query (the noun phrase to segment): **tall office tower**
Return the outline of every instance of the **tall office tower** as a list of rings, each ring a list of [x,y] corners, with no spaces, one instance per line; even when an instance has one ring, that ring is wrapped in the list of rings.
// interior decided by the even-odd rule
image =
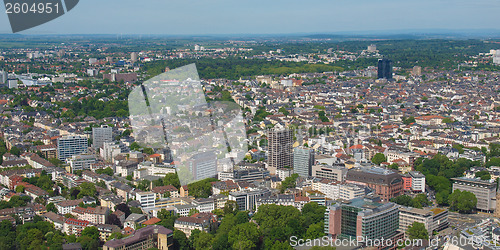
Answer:
[[[136,62],[138,60],[138,56],[137,52],[132,52],[131,55],[131,60],[132,62]]]
[[[217,157],[214,151],[210,151],[208,152],[198,153],[191,157],[190,161],[188,162],[189,166],[189,169],[193,176],[193,180],[201,180],[207,178],[217,178]]]
[[[5,84],[7,81],[8,77],[8,73],[6,71],[2,70],[0,72],[0,84]]]
[[[380,79],[384,79],[384,78],[389,80],[392,79],[392,61],[388,59],[384,58],[378,60],[378,78]]]
[[[293,142],[292,131],[286,128],[279,126],[277,126],[273,129],[268,131],[268,164],[270,168],[276,168],[276,169],[293,166],[293,155],[292,146]]]
[[[293,149],[293,167],[294,173],[300,174],[299,175],[299,176],[306,177],[312,176],[312,166],[314,163],[314,150],[308,148],[302,147],[298,147]]]
[[[66,136],[58,139],[57,143],[58,149],[57,147],[58,158],[63,161],[67,158],[74,156],[72,155],[77,155],[87,153],[88,149],[88,140],[86,137],[82,136]]]
[[[112,128],[107,125],[103,125],[99,128],[95,128],[97,127],[92,128],[92,132],[93,146],[95,148],[100,148],[103,146],[104,142],[109,142],[113,141],[112,134]]]

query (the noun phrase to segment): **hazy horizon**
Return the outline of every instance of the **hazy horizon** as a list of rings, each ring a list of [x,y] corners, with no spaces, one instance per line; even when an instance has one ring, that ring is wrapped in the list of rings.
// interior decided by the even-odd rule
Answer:
[[[115,0],[100,1],[94,0],[83,0],[75,8],[58,19],[26,31],[21,34],[118,34],[191,35],[244,35],[323,34],[346,33],[395,32],[437,30],[466,31],[474,30],[493,31],[498,30],[500,1],[488,0],[467,1],[461,0],[424,0],[420,1],[392,0],[370,1],[366,0],[338,1],[318,0],[306,1],[288,0],[238,2],[226,0],[217,0],[199,1],[191,0],[179,1],[151,0],[147,1]],[[4,7],[1,8],[3,13],[0,17],[0,33],[12,33]]]

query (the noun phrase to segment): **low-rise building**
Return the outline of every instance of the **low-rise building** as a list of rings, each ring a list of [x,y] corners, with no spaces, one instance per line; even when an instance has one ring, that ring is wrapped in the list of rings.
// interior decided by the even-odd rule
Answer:
[[[151,191],[156,194],[156,199],[160,199],[166,197],[176,198],[180,197],[178,189],[172,185],[169,185],[165,186],[160,186],[154,187]],[[164,195],[167,193],[168,193],[168,195]]]
[[[114,239],[109,241],[104,244],[103,250],[121,250],[125,249],[130,250],[138,250],[155,248],[158,249],[171,249],[173,244],[173,231],[162,226],[158,225],[152,225],[137,230],[132,234],[126,238],[118,239]]]
[[[448,218],[448,210],[440,208],[431,208],[421,209],[406,207],[399,207],[399,228],[402,232],[406,232],[408,228],[415,222],[423,223],[428,231],[429,235],[432,235],[433,231],[439,231],[447,227],[449,223]]]
[[[136,195],[136,200],[140,202],[141,206],[143,209],[150,208],[154,207],[155,205],[156,194],[152,192],[137,192]]]
[[[185,233],[187,237],[190,237],[192,231],[196,229],[206,232],[210,232],[217,229],[217,216],[211,213],[197,213],[189,217],[180,217],[175,221],[174,228],[181,231]]]
[[[73,215],[77,218],[81,220],[85,220],[90,222],[94,224],[104,224],[107,222],[107,218],[109,214],[109,209],[106,207],[101,206],[84,208],[79,206],[75,208],[74,208],[71,213]]]

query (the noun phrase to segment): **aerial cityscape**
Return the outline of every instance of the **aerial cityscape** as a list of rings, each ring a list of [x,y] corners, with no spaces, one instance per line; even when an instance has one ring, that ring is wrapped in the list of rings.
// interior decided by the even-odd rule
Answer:
[[[30,25],[11,16],[23,13],[23,5],[4,5],[9,21],[0,26],[18,34],[0,34],[0,249],[61,249],[146,250],[181,249],[442,249],[446,250],[500,249],[500,33],[489,26],[477,26],[478,19],[463,27],[423,25],[420,31],[410,31],[416,27],[394,26],[391,32],[361,25],[349,32],[321,32],[299,25],[293,33],[286,24],[281,34],[273,28],[278,19],[269,18],[270,28],[259,34],[242,26],[242,33],[233,32],[233,24],[215,26],[213,31],[201,32],[186,24],[187,34],[162,32],[143,34],[135,30],[145,21],[141,20],[127,32],[97,28],[95,33],[87,32],[82,21],[76,17],[74,33],[61,23],[90,7],[77,1],[64,1],[66,10],[52,22],[30,19]],[[61,24],[61,33],[42,32]],[[481,0],[482,5],[499,8],[497,4]],[[342,3],[338,9],[347,8],[350,4]],[[130,1],[123,1],[124,12]],[[387,21],[374,18],[375,23]]]

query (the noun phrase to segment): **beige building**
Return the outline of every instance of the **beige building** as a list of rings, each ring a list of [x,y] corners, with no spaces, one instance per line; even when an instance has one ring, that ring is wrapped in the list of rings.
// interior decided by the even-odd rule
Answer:
[[[496,207],[497,184],[494,182],[486,181],[478,179],[467,178],[463,177],[452,178],[453,182],[454,180],[453,187],[453,191],[457,190],[464,191],[468,191],[472,193],[476,196],[477,200],[477,204],[476,209],[484,211],[494,211]]]
[[[439,208],[427,209],[421,209],[406,207],[400,207],[399,218],[399,230],[406,233],[407,229],[415,222],[423,223],[428,232],[431,236],[433,231],[439,231],[447,227],[449,223],[448,218],[448,210]]]
[[[106,242],[103,247],[103,250],[138,250],[154,248],[159,249],[172,249],[173,241],[173,231],[162,226],[156,225],[152,225],[137,230],[131,235],[125,238],[119,239],[114,239]]]
[[[324,165],[320,164],[322,165],[314,165],[312,168],[312,176],[318,177],[319,178],[323,178],[331,180],[336,181],[342,182],[347,172],[346,168],[342,166],[338,166]]]
[[[187,237],[190,237],[192,231],[196,229],[202,231],[209,232],[216,229],[217,225],[217,216],[211,213],[198,213],[188,217],[180,217],[175,221],[174,228],[181,231],[185,233]]]

